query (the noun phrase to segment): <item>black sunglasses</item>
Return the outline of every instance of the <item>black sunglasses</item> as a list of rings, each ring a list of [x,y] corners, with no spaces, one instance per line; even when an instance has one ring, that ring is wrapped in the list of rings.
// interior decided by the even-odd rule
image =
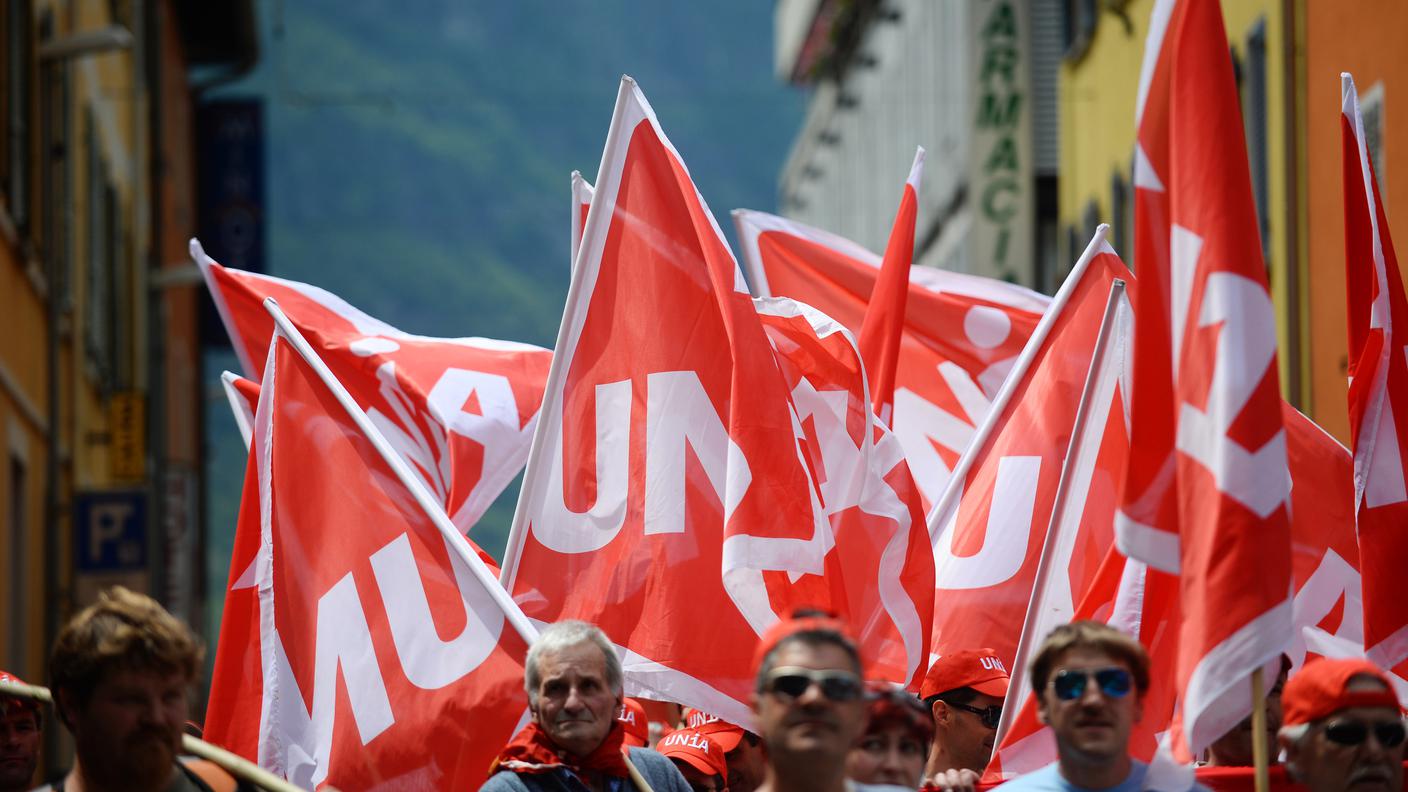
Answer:
[[[944,702],[947,706],[963,710],[978,715],[983,726],[989,729],[997,729],[1003,708],[999,705],[992,705],[982,708],[951,702]]]
[[[1131,690],[1131,675],[1126,669],[1111,667],[1092,671],[1067,669],[1059,671],[1052,677],[1052,687],[1057,699],[1065,701],[1069,701],[1081,698],[1087,689],[1088,681],[1093,677],[1098,688],[1105,697],[1113,699],[1124,698]]]
[[[1381,746],[1391,748],[1403,743],[1408,734],[1402,721],[1393,721],[1368,723],[1357,720],[1337,720],[1327,724],[1323,730],[1326,738],[1338,744],[1346,746],[1357,746],[1365,741],[1371,728],[1376,739]]]
[[[860,678],[851,673],[838,670],[818,670],[799,667],[783,666],[772,669],[767,676],[764,685],[765,692],[789,699],[800,698],[812,685],[816,684],[827,699],[837,702],[845,702],[859,700],[864,692]]]

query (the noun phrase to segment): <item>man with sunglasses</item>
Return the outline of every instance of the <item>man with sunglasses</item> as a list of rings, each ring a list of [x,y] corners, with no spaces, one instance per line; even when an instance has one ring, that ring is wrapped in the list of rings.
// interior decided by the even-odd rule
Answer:
[[[1148,766],[1128,756],[1127,747],[1133,726],[1141,717],[1142,698],[1149,685],[1149,660],[1144,648],[1130,636],[1097,621],[1080,621],[1058,627],[1047,636],[1030,665],[1031,682],[1038,699],[1038,717],[1053,730],[1059,759],[1046,767],[1006,783],[1004,790],[1107,790],[1129,791],[1141,789]]]
[[[937,786],[951,788],[968,788],[974,784],[990,760],[997,728],[1010,679],[1005,666],[991,649],[953,652],[940,657],[931,665],[921,686],[921,694],[932,715],[935,729],[924,776]]]
[[[840,621],[823,615],[799,615],[776,624],[762,636],[755,656],[756,680],[754,706],[760,733],[768,751],[768,763],[760,792],[791,792],[798,789],[819,792],[842,792],[846,790],[891,789],[850,783],[845,778],[846,757],[865,727],[866,709],[859,651]]]
[[[1405,730],[1400,703],[1386,675],[1371,663],[1361,659],[1322,659],[1309,662],[1287,682],[1282,695],[1283,723],[1278,735],[1290,775],[1313,792],[1336,792],[1340,790],[1402,790]]]

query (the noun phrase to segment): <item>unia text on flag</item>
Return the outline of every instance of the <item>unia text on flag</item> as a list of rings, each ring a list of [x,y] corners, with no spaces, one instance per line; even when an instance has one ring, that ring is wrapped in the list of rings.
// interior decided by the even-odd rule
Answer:
[[[990,408],[991,401],[1050,301],[1048,296],[994,279],[920,266],[911,268],[895,382],[893,421],[889,422],[901,442],[927,512],[946,486],[952,469]],[[881,257],[845,238],[785,218],[750,210],[736,210],[733,214],[750,280],[758,295],[790,297],[817,308],[859,336],[882,263]]]
[[[687,170],[634,81],[626,76],[621,85],[560,328],[557,348],[506,554],[502,580],[530,618],[546,622],[576,617],[599,625],[622,650],[628,694],[689,704],[737,723],[751,723],[751,660],[758,634],[797,606],[831,607],[823,572],[834,538],[800,445],[803,432],[739,268]]]
[[[909,278],[913,256],[918,204],[918,193],[924,162],[924,149],[919,147],[905,184],[885,252],[879,276],[868,303],[859,337],[860,350],[866,365],[874,411],[887,426],[891,425],[897,368],[905,320]]]
[[[1132,283],[1132,276],[1105,239],[1106,226],[1101,226],[1073,267],[1000,391],[986,420],[975,433],[973,444],[960,460],[946,490],[927,517],[935,557],[936,609],[931,651],[937,655],[975,647],[991,647],[1012,671],[1020,625],[1024,622],[1077,413],[1114,280]],[[1113,537],[1111,526],[1125,446],[1124,409],[1112,379],[1100,395],[1100,406],[1092,413],[1094,454],[1071,483],[1070,501],[1078,507],[1068,517],[1077,527],[1052,575],[1072,611],[1076,596],[1086,589]]]
[[[1278,381],[1274,311],[1266,283],[1236,91],[1219,4],[1214,0],[1159,0],[1153,11],[1139,88],[1135,163],[1137,296],[1130,455],[1116,524],[1119,546],[1131,557],[1180,575],[1181,619],[1176,680],[1182,715],[1169,734],[1172,758],[1185,763],[1251,711],[1251,672],[1276,663],[1292,632],[1289,478]]]
[[[319,287],[221,266],[207,256],[194,239],[190,251],[199,266],[248,378],[262,373],[273,326],[261,302],[273,296],[322,355],[335,374],[438,499],[462,531],[467,533],[525,464],[552,352],[533,345],[482,338],[433,338],[406,333],[368,315]]]
[[[236,550],[238,562],[253,549],[252,586],[257,598],[257,618],[243,648],[237,637],[222,632],[221,655],[257,646],[260,688],[240,690],[246,699],[258,694],[257,763],[308,789],[328,784],[342,788],[468,788],[481,782],[492,758],[526,716],[522,661],[534,630],[443,511],[282,314],[269,352],[255,424],[246,492]],[[244,719],[230,743],[245,749],[252,706],[236,706],[231,715]],[[246,679],[222,677],[222,656],[212,685],[222,697]],[[251,526],[259,528],[255,548],[247,539]]]
[[[1408,305],[1365,135],[1353,78],[1346,72],[1342,77],[1342,131],[1345,244],[1349,333],[1349,409],[1354,459],[1354,506],[1362,569],[1365,649],[1368,657],[1383,668],[1393,668],[1408,658],[1408,598],[1402,593],[1402,573],[1408,565],[1408,482],[1405,452],[1408,448],[1408,313]]]
[[[755,305],[789,386],[804,435],[803,444],[821,492],[821,500],[835,536],[835,548],[826,556],[826,576],[838,614],[851,624],[866,663],[865,678],[887,680],[917,688],[926,670],[934,592],[933,561],[922,507],[897,439],[872,411],[866,372],[858,347],[846,329],[816,309],[786,298],[756,298]]]

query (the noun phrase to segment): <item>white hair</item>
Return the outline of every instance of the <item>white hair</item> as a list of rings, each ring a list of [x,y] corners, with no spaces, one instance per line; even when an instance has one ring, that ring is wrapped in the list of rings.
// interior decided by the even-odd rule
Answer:
[[[533,642],[527,654],[525,662],[525,687],[531,708],[536,709],[538,701],[538,691],[541,684],[540,660],[543,653],[554,652],[588,643],[594,644],[602,653],[605,663],[607,684],[618,697],[623,691],[623,673],[620,660],[606,635],[596,626],[577,620],[565,620],[545,627]]]

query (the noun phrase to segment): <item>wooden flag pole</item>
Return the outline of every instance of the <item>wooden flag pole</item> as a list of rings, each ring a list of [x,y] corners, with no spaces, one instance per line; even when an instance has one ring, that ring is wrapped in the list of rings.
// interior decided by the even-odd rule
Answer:
[[[640,792],[654,792],[652,788],[633,762],[630,758],[627,751],[623,751],[622,756],[632,780],[635,785]]]
[[[1252,673],[1252,728],[1255,792],[1269,792],[1269,760],[1267,742],[1267,731],[1268,727],[1264,702],[1265,698],[1264,669],[1258,666]]]

